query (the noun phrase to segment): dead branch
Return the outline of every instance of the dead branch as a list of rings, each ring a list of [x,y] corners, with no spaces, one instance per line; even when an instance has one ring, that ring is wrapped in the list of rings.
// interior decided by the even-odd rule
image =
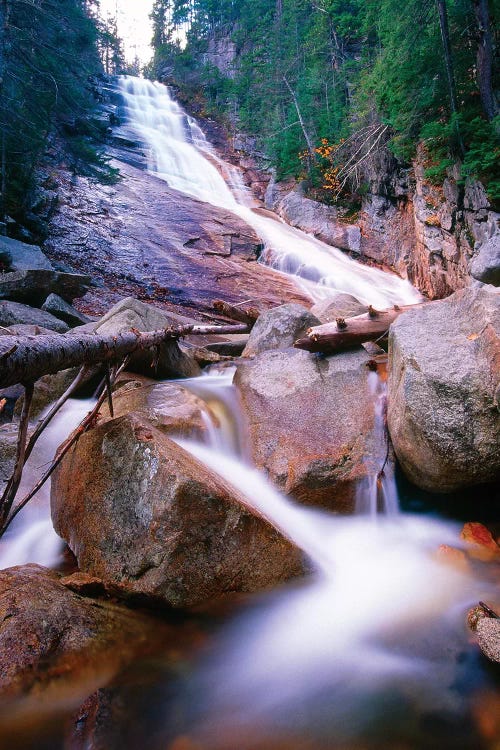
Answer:
[[[12,475],[6,485],[0,501],[0,527],[4,523],[7,518],[10,511],[20,484],[23,469],[25,462],[25,458],[29,421],[29,417],[34,390],[34,383],[26,383],[25,388],[24,401],[20,420],[15,465]]]
[[[255,308],[241,308],[235,305],[232,305],[222,300],[214,300],[212,304],[215,310],[226,317],[244,323],[252,328],[261,313]]]
[[[369,312],[355,317],[344,319],[340,317],[337,321],[310,328],[305,335],[294,343],[294,347],[312,352],[331,353],[337,352],[360,346],[364,342],[377,339],[387,332],[392,322],[404,311],[417,305],[396,307],[390,310],[378,311],[371,307]]]

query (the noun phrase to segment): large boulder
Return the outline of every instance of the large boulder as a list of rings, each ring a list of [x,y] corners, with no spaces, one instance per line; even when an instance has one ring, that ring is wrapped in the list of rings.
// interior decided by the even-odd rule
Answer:
[[[312,314],[304,307],[295,303],[288,303],[274,308],[261,314],[257,320],[252,330],[247,344],[243,352],[243,356],[251,356],[267,350],[289,348],[310,327],[320,324],[320,320]]]
[[[59,574],[36,565],[28,565],[0,571],[0,690],[2,709],[9,699],[30,695],[39,696],[49,689],[54,697],[78,703],[92,691],[106,683],[118,669],[138,655],[150,653],[163,641],[167,641],[169,629],[156,619],[104,601],[97,601],[81,596],[65,587]]]
[[[262,353],[252,361],[239,365],[234,381],[240,395],[243,413],[248,425],[252,458],[258,468],[264,469],[276,486],[305,504],[322,506],[340,512],[352,512],[359,480],[376,472],[383,464],[383,441],[378,445],[374,435],[374,400],[369,380],[368,361],[366,352],[358,351],[322,358],[300,350],[288,349]]]
[[[113,395],[113,413],[115,418],[132,413],[136,413],[146,419],[153,426],[164,433],[179,437],[201,439],[208,443],[207,437],[211,424],[215,426],[217,422],[216,416],[209,411],[209,407],[198,397],[183,387],[171,382],[167,383],[142,383],[136,380],[131,380],[117,389]],[[105,403],[100,412],[102,419],[107,420],[112,419],[108,407]]]
[[[66,333],[69,329],[68,325],[48,312],[16,302],[5,300],[0,300],[0,326],[7,327],[19,324],[25,324],[51,330],[60,333]]]
[[[28,244],[4,236],[0,236],[0,266],[10,271],[19,271],[32,269],[45,270],[54,270],[51,263],[38,246]]]
[[[500,286],[500,231],[498,231],[482,245],[471,262],[470,269],[472,276],[476,279],[484,283],[496,286]]]
[[[36,270],[23,270],[6,273],[0,276],[0,299],[6,299],[38,307],[43,304],[48,295],[55,293],[70,303],[74,298],[83,296],[91,284],[90,277],[79,274],[58,272],[51,270]]]
[[[130,297],[122,300],[111,308],[106,315],[94,323],[86,324],[84,329],[80,328],[77,330],[91,330],[100,334],[113,335],[134,329],[143,332],[158,330],[178,324],[178,320],[174,318],[169,318],[167,314],[149,305]],[[154,375],[159,378],[178,377],[193,377],[199,375],[201,371],[195,360],[180,349],[175,340],[161,345],[158,351],[150,351],[140,352],[133,356],[128,367],[139,372],[143,372],[148,375]]]
[[[317,303],[312,307],[310,312],[318,318],[322,323],[333,322],[339,317],[345,318],[352,317],[368,312],[368,307],[351,295],[339,292],[328,298]]]
[[[65,457],[53,475],[51,494],[52,517],[56,531],[66,540],[77,558],[80,569],[120,586],[125,590],[161,598],[176,607],[195,604],[229,591],[250,591],[269,586],[301,571],[300,553],[266,522],[245,509],[244,500],[220,478],[136,413],[107,421],[83,435]]]
[[[431,303],[402,313],[391,327],[389,342],[390,366],[388,385],[388,424],[395,450],[404,471],[415,484],[428,490],[445,493],[476,484],[494,481],[500,479],[500,290],[485,286],[479,289],[460,290],[446,300]]]

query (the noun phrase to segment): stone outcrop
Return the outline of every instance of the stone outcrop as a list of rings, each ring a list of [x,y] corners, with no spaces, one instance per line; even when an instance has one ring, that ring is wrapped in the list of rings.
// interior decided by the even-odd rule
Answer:
[[[262,352],[253,361],[239,365],[234,381],[239,391],[244,416],[247,421],[252,458],[257,467],[264,470],[276,486],[305,504],[322,506],[337,512],[352,512],[358,480],[379,470],[384,460],[385,448],[374,438],[374,404],[368,378],[367,353],[359,351],[323,358],[296,349]]]
[[[177,607],[198,603],[229,591],[250,591],[270,586],[301,571],[300,553],[267,523],[245,509],[245,502],[233,489],[165,435],[136,414],[129,414],[103,423],[82,436],[63,460],[53,476],[51,501],[54,526],[76,555],[80,569],[119,586],[124,590],[160,598]]]
[[[489,285],[478,289],[460,290],[448,299],[419,307],[402,314],[391,327],[389,343],[388,425],[396,453],[405,473],[418,486],[437,492],[448,492],[476,484],[496,481],[500,479],[500,330],[500,291]]]
[[[292,346],[295,341],[310,327],[320,324],[320,320],[304,307],[294,303],[290,303],[272,309],[260,315],[255,324],[250,334],[249,340],[243,352],[243,356],[253,356],[263,351],[275,349],[284,349]]]
[[[91,284],[91,278],[85,275],[35,269],[9,272],[0,276],[0,299],[5,299],[27,304],[37,307],[41,306],[49,295],[54,293],[71,302],[77,297],[83,296]]]
[[[51,222],[50,235],[43,248],[51,259],[91,275],[96,284],[77,305],[82,312],[94,315],[102,314],[121,298],[132,296],[178,314],[213,312],[212,303],[217,296],[232,304],[238,304],[258,296],[264,309],[291,301],[308,302],[292,281],[256,262],[262,244],[253,230],[241,219],[227,210],[214,207],[173,190],[163,181],[120,160],[116,162],[124,179],[113,186],[98,185],[80,177],[76,183],[69,174],[61,173],[59,207]],[[130,214],[141,217],[130,229]]]
[[[104,601],[96,601],[76,594],[63,585],[62,575],[35,565],[27,565],[0,571],[0,692],[3,709],[8,701],[19,697],[43,695],[78,703],[92,691],[106,683],[123,666],[137,655],[148,655],[169,638],[169,627],[151,617]]]
[[[500,231],[481,245],[478,252],[472,260],[470,269],[473,277],[478,280],[484,283],[496,286],[500,286]]]
[[[357,254],[361,251],[361,235],[359,227],[342,221],[337,208],[317,202],[303,196],[299,190],[281,191],[272,180],[267,188],[265,199],[265,206],[274,211],[290,225],[315,236],[322,241],[337,248]]]

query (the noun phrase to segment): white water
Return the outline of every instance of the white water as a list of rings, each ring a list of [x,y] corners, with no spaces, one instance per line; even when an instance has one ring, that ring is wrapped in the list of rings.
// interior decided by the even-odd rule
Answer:
[[[252,211],[252,198],[237,169],[218,158],[194,119],[188,116],[172,98],[164,85],[133,77],[122,77],[120,87],[130,125],[149,149],[149,169],[175,189],[216,206],[231,210],[253,227],[265,244],[263,259],[266,264],[277,270],[300,278],[302,287],[314,299],[326,298],[337,291],[351,294],[364,303],[384,307],[394,304],[410,304],[420,300],[420,295],[409,283],[392,274],[362,265],[350,259],[341,251],[287,225],[278,218],[267,218]]]
[[[28,563],[36,563],[49,567],[56,566],[60,561],[63,542],[53,529],[50,517],[50,479],[14,520],[6,533],[0,540],[0,569]],[[35,447],[25,467],[16,499],[21,499],[32,489],[51,463],[59,446],[92,408],[94,402],[89,400],[77,400],[69,399],[44,432],[42,437]]]

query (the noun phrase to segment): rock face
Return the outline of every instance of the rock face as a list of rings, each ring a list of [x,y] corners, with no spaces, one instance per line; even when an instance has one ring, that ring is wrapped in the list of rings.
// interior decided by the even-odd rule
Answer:
[[[472,256],[493,237],[498,237],[500,215],[491,209],[484,187],[476,181],[468,181],[464,188],[460,185],[458,168],[452,169],[441,185],[433,185],[424,174],[429,162],[425,148],[420,146],[411,169],[403,169],[388,152],[382,152],[367,169],[367,180],[371,189],[363,201],[359,222],[362,234],[361,251],[362,256],[388,266],[409,280],[430,299],[442,298],[468,285],[470,278],[469,266]]]
[[[12,271],[20,271],[32,269],[45,270],[55,270],[48,259],[42,252],[38,246],[30,245],[4,236],[0,236],[0,265],[5,269]]]
[[[264,352],[254,360],[239,366],[234,381],[240,394],[243,411],[248,424],[253,459],[257,467],[265,470],[273,482],[282,490],[306,504],[323,506],[338,512],[352,511],[358,480],[373,472],[378,461],[382,466],[384,447],[374,444],[374,413],[366,363],[369,358],[364,352],[351,352],[322,359],[301,350],[288,349],[283,351]]]
[[[25,324],[39,327],[60,333],[66,333],[69,329],[69,325],[48,312],[16,302],[4,300],[0,300],[0,325],[6,327],[19,324]]]
[[[500,411],[500,291],[486,286],[480,289],[461,290],[448,299],[411,310],[401,315],[390,328],[390,368],[388,386],[388,425],[396,453],[406,474],[417,485],[432,491],[447,492],[476,484],[500,479]]]
[[[276,183],[271,182],[267,188],[265,203],[267,208],[273,210],[289,224],[307,233],[312,234],[322,241],[335,247],[358,254],[361,247],[361,233],[359,227],[339,220],[338,210],[334,207],[323,204],[304,197],[299,191],[283,192],[276,188]]]
[[[477,629],[477,636],[479,646],[486,657],[493,662],[500,663],[500,620],[492,618],[483,618],[478,622]]]
[[[115,305],[98,321],[88,325],[85,330],[93,330],[101,334],[116,334],[133,329],[146,332],[162,329],[179,323],[176,318],[171,318],[165,313],[153,307],[133,298],[125,298]],[[184,353],[175,341],[163,343],[157,352],[148,351],[139,353],[132,358],[129,364],[129,368],[158,378],[177,377],[192,377],[200,374],[200,368],[194,359]]]
[[[62,698],[71,700],[65,689],[72,685],[74,692],[70,698],[78,701],[78,692],[83,690],[80,700],[108,680],[124,664],[136,654],[150,652],[169,631],[162,623],[137,612],[105,602],[85,598],[69,590],[62,584],[60,575],[35,565],[28,565],[0,571],[0,693],[3,703],[9,699],[29,695],[38,695],[50,688]]]
[[[241,219],[227,210],[219,209],[170,189],[165,182],[122,161],[123,155],[117,151],[120,171],[124,179],[113,186],[96,185],[81,177],[76,183],[70,174],[60,176],[60,199],[44,249],[50,258],[90,275],[101,286],[90,290],[77,307],[84,312],[102,314],[121,298],[131,296],[149,301],[166,310],[188,315],[191,311],[213,312],[212,303],[217,296],[232,304],[255,298],[256,287],[264,309],[290,301],[305,302],[306,298],[293,283],[280,274],[257,263],[261,242],[253,230]],[[130,220],[131,214],[142,216],[131,231]],[[89,236],[89,215],[92,222],[92,231]]]
[[[252,330],[247,344],[243,352],[243,356],[251,356],[267,350],[288,348],[310,327],[320,324],[320,320],[312,314],[304,307],[297,304],[292,303],[280,306],[261,314],[257,320]]]
[[[268,524],[245,510],[243,502],[229,486],[167,437],[136,415],[130,414],[104,423],[82,436],[57,469],[53,478],[51,500],[53,521],[57,532],[65,538],[78,560],[80,569],[121,586],[125,590],[159,597],[175,606],[191,605],[230,591],[250,591],[271,585],[301,571],[298,551]]]

